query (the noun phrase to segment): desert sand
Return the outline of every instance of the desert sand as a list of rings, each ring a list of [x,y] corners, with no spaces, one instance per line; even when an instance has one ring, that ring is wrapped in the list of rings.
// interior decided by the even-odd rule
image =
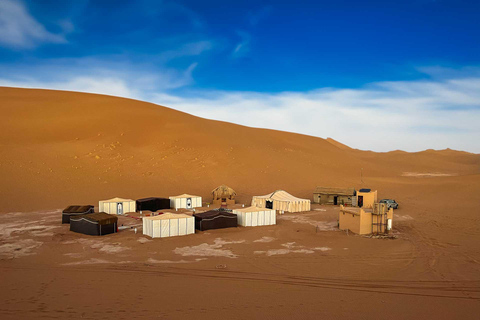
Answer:
[[[0,270],[0,318],[6,319],[59,318],[110,319],[152,318],[171,319],[242,319],[246,318],[363,319],[477,319],[480,309],[480,155],[446,149],[411,153],[400,151],[379,153],[348,148],[349,143],[278,131],[252,128],[200,118],[150,103],[101,95],[43,90],[0,88]],[[311,212],[280,215],[276,226],[211,230],[188,236],[152,240],[131,228],[105,237],[93,237],[72,233],[61,223],[61,210],[71,204],[98,204],[99,200],[115,197],[137,198],[187,193],[200,195],[208,203],[211,189],[224,183],[236,190],[238,203],[249,204],[252,196],[283,189],[298,197],[311,198],[315,186],[348,187],[377,189],[379,198],[394,198],[401,206],[394,214],[393,233],[397,239],[376,239],[340,232],[336,227],[338,207],[313,205]],[[134,227],[140,224],[135,219],[120,217],[121,224]]]

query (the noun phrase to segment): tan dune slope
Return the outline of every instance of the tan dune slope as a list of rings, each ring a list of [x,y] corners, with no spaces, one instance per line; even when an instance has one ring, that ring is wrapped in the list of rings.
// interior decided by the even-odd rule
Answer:
[[[200,118],[164,107],[139,101],[100,95],[44,90],[0,88],[0,159],[1,191],[0,208],[1,212],[61,208],[69,204],[96,204],[98,200],[116,196],[134,198],[149,196],[168,196],[183,193],[200,194],[208,202],[209,192],[219,184],[227,184],[236,190],[241,201],[248,202],[253,194],[265,194],[277,189],[284,189],[298,196],[309,197],[315,185],[344,186],[361,186],[360,173],[363,167],[364,180],[372,177],[372,187],[376,187],[374,177],[397,177],[404,172],[443,172],[461,175],[478,173],[480,155],[450,151],[396,154],[392,153],[380,154],[339,147],[321,138],[270,130],[252,128]]]

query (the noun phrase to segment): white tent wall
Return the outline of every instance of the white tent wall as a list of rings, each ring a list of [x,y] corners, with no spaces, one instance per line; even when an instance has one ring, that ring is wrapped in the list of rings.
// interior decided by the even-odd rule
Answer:
[[[187,209],[187,199],[190,198],[191,200],[191,204],[192,208],[202,207],[202,198],[198,196],[184,196],[186,197],[180,196],[176,196],[178,197],[170,197],[170,207],[174,209],[180,209],[182,208]]]
[[[264,210],[260,210],[252,209],[254,211],[249,211],[250,207],[245,209],[233,210],[233,214],[237,214],[237,221],[238,225],[243,226],[254,226],[275,225],[276,223],[276,211],[268,209]]]
[[[100,212],[104,212],[110,214],[117,214],[118,204],[120,203],[122,206],[122,213],[135,212],[136,210],[136,202],[132,200],[128,199],[123,199],[117,198],[119,199],[113,199],[109,200],[99,201],[99,210]]]
[[[144,223],[143,234],[149,236],[153,238],[160,238],[191,234],[195,233],[195,222],[194,217],[181,217],[177,218],[173,217],[168,219],[164,219],[158,218],[159,216],[153,217],[155,218],[144,217],[143,220]]]

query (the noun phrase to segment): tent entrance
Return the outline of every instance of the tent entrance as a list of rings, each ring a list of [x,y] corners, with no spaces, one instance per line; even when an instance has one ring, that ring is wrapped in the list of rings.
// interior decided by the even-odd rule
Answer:
[[[273,209],[273,201],[266,200],[266,205],[264,206],[268,209]]]
[[[186,201],[186,207],[187,209],[191,209],[192,207],[192,200],[191,198],[187,198]]]
[[[363,207],[363,196],[358,196],[358,207]]]
[[[334,205],[337,205],[338,203],[338,196],[334,196]]]
[[[123,213],[123,203],[117,203],[117,215],[122,215]]]

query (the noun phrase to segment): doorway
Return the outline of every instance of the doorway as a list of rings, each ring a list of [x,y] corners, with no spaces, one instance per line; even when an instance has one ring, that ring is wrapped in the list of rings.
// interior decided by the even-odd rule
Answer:
[[[267,200],[266,203],[265,207],[268,209],[273,209],[273,201],[271,201]]]
[[[334,196],[334,205],[337,205],[338,203],[338,196]]]
[[[186,201],[186,207],[187,209],[191,209],[192,207],[192,200],[191,198],[187,198]]]
[[[358,207],[363,207],[363,196],[358,196]]]
[[[117,215],[122,215],[123,213],[123,204],[121,203],[117,203]]]

